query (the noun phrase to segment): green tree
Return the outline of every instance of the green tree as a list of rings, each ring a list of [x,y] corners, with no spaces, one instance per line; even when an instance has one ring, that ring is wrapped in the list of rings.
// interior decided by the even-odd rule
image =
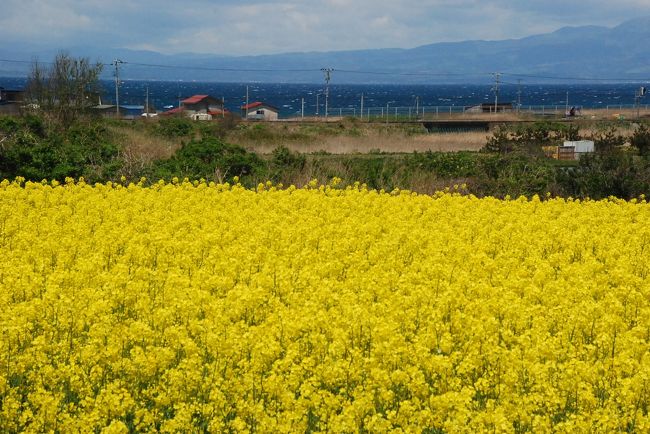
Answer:
[[[621,136],[615,126],[610,126],[606,127],[601,127],[597,133],[591,138],[595,143],[595,148],[598,153],[603,154],[611,154],[619,151],[626,141],[625,137]]]
[[[650,130],[645,124],[641,124],[635,131],[630,140],[631,145],[637,148],[640,155],[645,156],[650,155]]]

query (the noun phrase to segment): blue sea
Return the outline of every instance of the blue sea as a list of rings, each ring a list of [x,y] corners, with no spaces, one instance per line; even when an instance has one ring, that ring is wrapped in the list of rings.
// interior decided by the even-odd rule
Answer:
[[[150,103],[159,111],[178,106],[180,100],[196,94],[205,94],[224,99],[226,108],[236,113],[246,101],[247,86],[249,95],[249,102],[261,101],[279,108],[282,117],[300,115],[304,98],[304,112],[306,116],[325,113],[325,84],[228,83],[173,81],[142,81],[128,80],[121,83],[120,91],[120,104],[144,105],[147,87],[150,95]],[[359,113],[363,94],[365,114],[369,108],[374,115],[386,109],[391,113],[397,108],[402,115],[405,111],[425,108],[429,113],[433,110],[454,110],[486,103],[494,103],[495,97],[490,85],[455,84],[407,85],[394,84],[350,85],[331,83],[329,90],[329,114],[353,115]],[[641,84],[599,84],[525,84],[519,85],[507,84],[500,87],[499,102],[517,103],[519,97],[523,109],[533,106],[559,107],[562,111],[567,104],[582,108],[631,107],[635,102],[635,94]],[[104,96],[102,102],[106,104],[114,103],[114,81],[102,81]],[[25,84],[25,78],[0,78],[0,87],[11,88],[22,88]],[[646,99],[641,104],[650,104],[650,98]]]

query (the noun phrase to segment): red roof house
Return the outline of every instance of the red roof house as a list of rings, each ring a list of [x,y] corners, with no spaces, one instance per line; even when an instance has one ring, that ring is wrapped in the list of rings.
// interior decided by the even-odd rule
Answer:
[[[271,105],[261,102],[255,102],[248,104],[241,107],[243,112],[246,119],[255,120],[264,120],[271,121],[278,120],[279,109]]]
[[[209,95],[195,95],[181,101],[181,106],[170,110],[163,113],[163,115],[185,114],[187,116],[197,120],[209,120],[216,114],[221,115],[225,112],[223,100],[215,98]]]

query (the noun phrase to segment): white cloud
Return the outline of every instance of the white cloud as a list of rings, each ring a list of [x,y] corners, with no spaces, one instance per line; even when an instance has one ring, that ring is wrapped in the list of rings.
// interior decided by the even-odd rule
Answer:
[[[584,0],[578,3],[564,0],[394,0],[254,0],[245,2],[232,0],[138,0],[3,0],[0,16],[0,39],[7,41],[21,40],[35,44],[57,46],[75,44],[148,48],[168,53],[193,51],[226,54],[256,54],[295,51],[320,51],[388,47],[410,47],[441,41],[514,38],[553,30],[566,25],[600,24],[614,25],[626,19],[650,14],[650,0]]]
[[[63,36],[68,33],[92,28],[93,22],[91,16],[75,11],[71,5],[71,1],[50,2],[43,0],[3,0],[7,3],[0,10],[0,24],[1,34],[10,35],[20,38],[42,38],[46,40]]]

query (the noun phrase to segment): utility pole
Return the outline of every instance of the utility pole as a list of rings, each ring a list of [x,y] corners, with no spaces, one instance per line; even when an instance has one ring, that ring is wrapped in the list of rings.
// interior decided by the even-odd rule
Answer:
[[[567,91],[566,94],[566,100],[565,113],[565,117],[569,117],[570,114],[569,109],[569,91]]]
[[[247,84],[246,89],[246,97],[244,109],[244,117],[247,121],[248,117],[248,113],[249,97],[249,87]]]
[[[115,68],[115,82],[116,104],[116,117],[118,118],[120,117],[119,100],[119,90],[120,84],[119,73],[119,69],[120,65],[124,63],[123,61],[119,59],[115,59],[112,64]]]
[[[148,120],[149,118],[149,87],[147,84],[146,89],[145,110],[145,119]]]
[[[360,119],[363,120],[364,104],[364,95],[362,92],[361,96],[360,107]]]
[[[319,115],[319,99],[320,93],[317,93],[316,96],[316,113],[315,113],[318,118]]]
[[[304,96],[301,100],[301,120],[304,120],[305,102]]]
[[[641,98],[645,96],[647,91],[646,87],[640,87],[640,89],[639,90],[635,92],[635,102],[637,114],[637,119],[641,118],[640,117],[640,102]]]
[[[518,79],[518,83],[517,100],[517,111],[518,115],[520,113],[521,105],[521,101],[522,91],[521,84],[522,80],[520,79]]]
[[[498,105],[500,86],[500,81],[501,73],[497,72],[495,73],[494,74],[495,80],[495,84],[493,88],[493,89],[495,96],[495,107],[494,105],[495,112],[495,116],[498,112]]]
[[[416,96],[416,119],[420,118],[419,117],[419,96]]]
[[[323,68],[320,70],[324,73],[325,83],[326,81],[325,97],[326,101],[325,102],[325,117],[326,121],[328,119],[329,99],[329,84],[331,79],[331,75],[334,70],[331,68]]]

